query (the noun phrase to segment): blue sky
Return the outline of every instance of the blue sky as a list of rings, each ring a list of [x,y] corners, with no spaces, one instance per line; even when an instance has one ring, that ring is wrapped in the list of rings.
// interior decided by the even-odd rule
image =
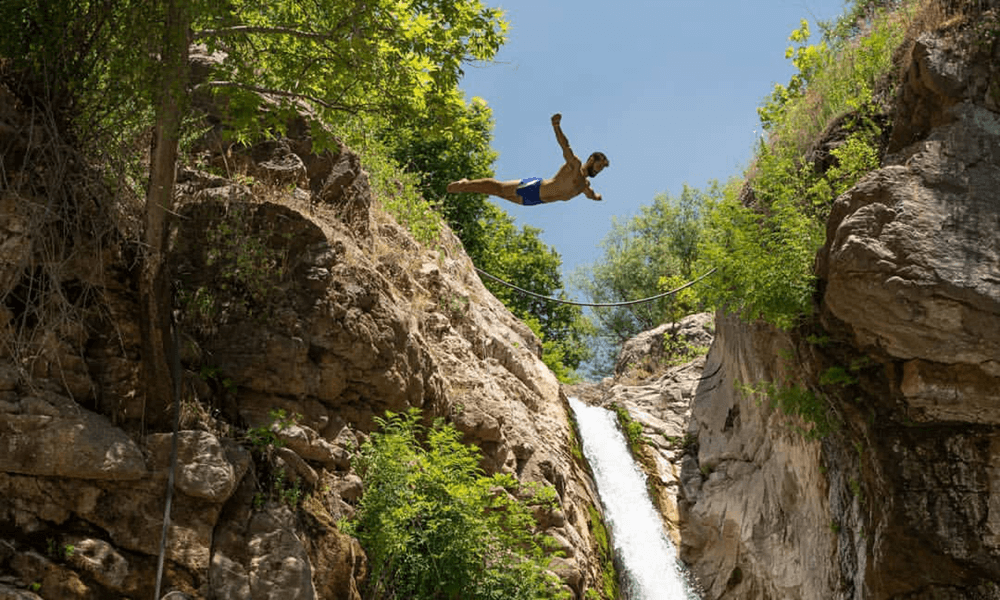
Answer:
[[[761,132],[755,109],[776,83],[786,83],[794,70],[784,54],[790,32],[806,17],[814,34],[817,20],[830,20],[844,13],[844,0],[777,0],[759,1],[715,0],[485,0],[486,4],[503,8],[511,25],[508,40],[492,64],[467,68],[461,87],[469,98],[479,95],[491,106],[495,121],[493,147],[500,153],[495,168],[498,179],[552,176],[563,161],[550,124],[551,114],[562,113],[562,127],[575,153],[584,160],[595,149],[606,153],[612,165],[590,182],[604,200],[597,203],[581,195],[572,201],[529,207],[496,200],[518,223],[543,229],[542,239],[562,255],[564,275],[601,258],[600,244],[614,219],[627,220],[661,191],[677,196],[685,183],[700,189],[713,179],[725,180],[747,167],[756,136]]]

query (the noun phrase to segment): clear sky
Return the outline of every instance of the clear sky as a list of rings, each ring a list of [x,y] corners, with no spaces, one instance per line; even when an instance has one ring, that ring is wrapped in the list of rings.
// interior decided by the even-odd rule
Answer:
[[[549,121],[552,113],[563,114],[562,127],[575,153],[584,160],[596,149],[606,153],[612,165],[590,182],[603,199],[598,203],[582,195],[570,201],[527,207],[496,200],[518,223],[543,229],[542,239],[562,255],[564,275],[601,258],[600,242],[608,232],[612,219],[627,220],[661,191],[679,196],[684,183],[700,189],[713,179],[724,180],[745,170],[760,129],[756,108],[777,83],[786,83],[795,70],[784,55],[789,35],[805,17],[815,35],[817,20],[830,20],[844,13],[845,0],[485,0],[486,5],[502,7],[511,26],[507,41],[492,65],[468,67],[461,86],[468,97],[480,96],[491,106],[495,122],[493,148],[500,153],[495,167],[498,179],[553,176],[563,160]]]

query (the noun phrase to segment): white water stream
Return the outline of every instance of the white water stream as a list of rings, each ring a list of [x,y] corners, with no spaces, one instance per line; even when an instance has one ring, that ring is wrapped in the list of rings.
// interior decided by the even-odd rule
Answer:
[[[648,495],[645,483],[645,475],[636,464],[628,450],[624,436],[618,427],[616,415],[606,409],[588,406],[575,398],[570,398],[570,404],[576,416],[582,439],[583,451],[592,469],[614,542],[614,549],[621,572],[623,597],[629,600],[698,600],[698,596],[688,586],[674,546],[664,533],[661,519]]]

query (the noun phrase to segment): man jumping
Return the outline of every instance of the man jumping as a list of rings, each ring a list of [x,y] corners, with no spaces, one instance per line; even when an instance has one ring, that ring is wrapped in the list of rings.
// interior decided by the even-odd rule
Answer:
[[[602,200],[601,195],[594,192],[586,178],[595,176],[610,164],[603,152],[593,152],[584,164],[573,152],[567,139],[560,128],[561,115],[557,113],[551,119],[556,138],[562,149],[565,162],[551,179],[529,178],[520,180],[500,181],[490,178],[472,180],[464,179],[450,183],[447,187],[448,193],[458,193],[462,192],[490,194],[526,206],[568,200],[582,193],[589,198],[596,201]]]

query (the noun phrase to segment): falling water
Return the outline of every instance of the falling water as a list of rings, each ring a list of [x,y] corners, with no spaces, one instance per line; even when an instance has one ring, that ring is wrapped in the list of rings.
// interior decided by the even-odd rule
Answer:
[[[616,417],[612,412],[602,408],[589,406],[572,397],[570,403],[579,425],[584,453],[593,471],[608,523],[613,535],[615,552],[623,571],[622,575],[624,596],[630,600],[697,600],[698,596],[688,586],[674,547],[664,533],[661,519],[647,493],[644,476],[629,452],[623,435],[617,426]]]

